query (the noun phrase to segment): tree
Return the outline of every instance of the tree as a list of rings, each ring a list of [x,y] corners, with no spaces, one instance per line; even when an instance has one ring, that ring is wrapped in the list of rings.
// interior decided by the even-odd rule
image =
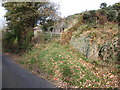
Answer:
[[[120,11],[120,1],[119,3],[115,3],[113,6],[114,9],[118,11]]]
[[[53,26],[54,26],[54,25],[56,21],[51,19],[49,19],[45,21],[47,22],[42,25],[42,29],[45,31],[48,31],[49,28]]]
[[[7,2],[3,3],[4,4],[2,5],[6,8],[7,12],[5,16],[7,21],[8,27],[7,31],[8,30],[10,32],[14,32],[15,35],[17,39],[16,39],[18,43],[18,45],[17,49],[21,51],[22,50],[30,49],[28,48],[31,47],[31,40],[33,36],[33,29],[39,19],[40,23],[45,23],[48,17],[50,19],[54,19],[53,15],[54,16],[57,15],[57,8],[56,8],[54,3],[46,2]]]
[[[105,3],[101,3],[100,5],[100,9],[101,8],[103,9],[107,7],[107,4]]]

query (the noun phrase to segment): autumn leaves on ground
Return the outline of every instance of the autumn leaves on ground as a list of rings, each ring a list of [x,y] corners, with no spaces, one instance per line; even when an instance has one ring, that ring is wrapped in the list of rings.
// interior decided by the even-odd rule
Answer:
[[[68,45],[60,45],[58,40],[55,39],[50,42],[46,44],[40,44],[36,45],[34,49],[31,51],[27,53],[18,60],[18,63],[22,64],[25,67],[33,73],[43,78],[48,79],[55,85],[58,87],[77,88],[77,87],[86,88],[90,87],[91,88],[98,88],[118,87],[118,83],[117,67],[113,66],[114,67],[102,67],[97,63],[90,62],[90,61],[83,56],[76,50],[72,47]]]
[[[58,87],[63,88],[119,88],[119,76],[120,74],[119,69],[120,65],[119,60],[119,53],[118,37],[119,35],[118,28],[120,24],[120,3],[115,4],[107,7],[106,3],[101,3],[101,9],[95,10],[86,11],[81,13],[69,16],[65,18],[58,18],[55,11],[56,9],[52,3],[23,3],[9,3],[9,2],[2,5],[10,12],[7,12],[6,17],[8,22],[8,26],[6,30],[7,31],[3,30],[3,47],[4,52],[13,52],[20,55],[18,59],[14,57],[17,62],[34,74],[42,78],[49,80]],[[39,26],[41,30],[40,29],[36,35],[34,30],[33,33],[33,29],[36,25],[36,21],[41,22]],[[55,30],[59,32],[59,35],[55,35]],[[52,10],[54,12],[51,12],[51,8]]]

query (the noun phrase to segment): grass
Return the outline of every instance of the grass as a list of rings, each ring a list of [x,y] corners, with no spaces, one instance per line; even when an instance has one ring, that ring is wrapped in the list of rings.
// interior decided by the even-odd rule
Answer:
[[[30,51],[22,56],[23,58],[18,62],[21,64],[22,64],[31,71],[36,71],[36,69],[41,71],[47,74],[48,76],[46,77],[47,79],[61,81],[67,83],[68,86],[71,87],[73,86],[83,88],[105,88],[116,87],[114,83],[114,85],[111,83],[116,82],[117,77],[116,79],[117,74],[118,76],[119,71],[114,69],[115,68],[119,68],[120,66],[118,65],[113,65],[115,62],[115,60],[109,58],[105,64],[105,61],[95,60],[91,60],[91,61],[85,57],[72,47],[69,45],[60,45],[58,40],[52,40],[51,42],[50,35],[51,34],[45,34],[44,37],[46,41],[48,41],[47,43],[39,44]],[[74,33],[74,37],[79,37],[79,35],[85,31],[90,29],[92,27],[88,26],[84,25],[84,26],[78,29],[77,33]],[[109,28],[102,28],[101,32],[104,32],[101,34],[104,34],[105,30],[109,30],[110,27],[115,28],[113,27],[117,27],[115,25],[111,26],[111,24],[105,24],[109,26]],[[95,37],[99,37],[97,33],[99,31],[94,31],[96,32],[90,33],[90,36]],[[55,38],[59,37],[59,35],[53,35]],[[108,61],[109,62],[112,63],[114,63],[109,65]],[[109,83],[110,82],[109,86],[107,83]],[[105,37],[102,38],[105,39]],[[116,76],[114,76],[115,74]]]
[[[95,67],[92,69],[88,68],[90,67],[88,66],[83,65],[82,61],[86,62],[84,64],[88,63],[90,64],[88,59],[87,59],[83,56],[77,51],[72,48],[71,46],[67,45],[61,45],[57,42],[59,41],[54,40],[46,44],[41,44],[39,45],[31,51],[25,54],[22,59],[23,60],[19,61],[20,64],[24,64],[29,70],[35,70],[33,69],[37,68],[41,70],[45,73],[47,73],[49,78],[52,80],[56,80],[65,82],[69,85],[71,86],[84,87],[88,88],[91,87],[100,87],[104,86],[105,82],[103,78],[104,77],[99,77],[95,75],[93,71]],[[95,64],[98,62],[94,62]]]

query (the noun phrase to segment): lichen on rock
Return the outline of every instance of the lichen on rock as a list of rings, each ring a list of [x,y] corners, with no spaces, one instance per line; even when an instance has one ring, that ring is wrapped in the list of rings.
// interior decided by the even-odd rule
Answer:
[[[86,56],[89,59],[100,59],[105,60],[109,59],[116,60],[118,59],[118,55],[117,57],[118,51],[119,50],[118,47],[119,47],[118,44],[118,34],[117,36],[118,30],[115,28],[111,29],[111,30],[107,28],[109,27],[104,27],[106,28],[103,28],[99,30],[93,30],[85,31],[81,33],[78,34],[80,35],[76,35],[76,33],[79,31],[74,32],[72,37],[70,41],[70,44],[78,50],[79,50],[79,52]]]

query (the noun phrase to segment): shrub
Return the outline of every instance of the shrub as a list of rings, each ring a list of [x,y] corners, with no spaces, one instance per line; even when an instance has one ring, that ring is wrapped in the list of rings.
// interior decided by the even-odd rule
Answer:
[[[88,12],[89,13],[85,13],[83,16],[83,19],[85,23],[90,23],[91,21],[92,15]]]
[[[13,52],[18,51],[18,38],[16,33],[15,30],[10,31],[12,32],[8,32],[4,33],[4,36],[3,34],[4,38],[2,39],[3,45],[3,50],[7,51],[6,50],[8,51],[12,51]],[[9,49],[10,50],[8,50],[8,49]]]
[[[102,13],[99,11],[95,13],[97,14],[96,15],[98,19],[98,23],[102,25],[103,25],[108,21],[106,15]]]
[[[96,19],[97,18],[95,14],[95,10],[90,10],[90,11],[86,13],[83,15],[83,19],[85,23],[90,23],[88,24],[92,23],[95,23]]]
[[[115,10],[108,10],[107,13],[107,17],[108,21],[113,22],[111,21],[116,21],[116,14]]]

